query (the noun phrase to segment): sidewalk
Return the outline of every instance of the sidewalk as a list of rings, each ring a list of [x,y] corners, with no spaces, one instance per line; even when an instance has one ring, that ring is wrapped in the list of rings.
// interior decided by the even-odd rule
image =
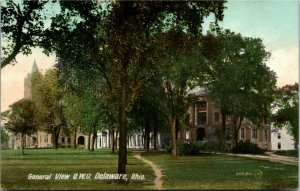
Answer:
[[[281,163],[285,164],[294,165],[298,166],[298,158],[294,157],[290,157],[284,156],[276,155],[271,152],[266,152],[265,154],[269,155],[268,156],[264,155],[260,155],[246,154],[239,154],[223,153],[224,154],[232,156],[237,156],[246,157],[259,160],[266,160],[268,161]]]

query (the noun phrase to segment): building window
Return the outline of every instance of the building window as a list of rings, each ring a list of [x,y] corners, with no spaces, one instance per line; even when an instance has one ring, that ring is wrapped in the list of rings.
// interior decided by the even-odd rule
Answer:
[[[244,139],[244,128],[241,128],[240,133],[240,138],[243,139]]]
[[[215,122],[219,122],[219,113],[217,112],[215,112]]]
[[[257,129],[252,129],[252,139],[257,139]]]
[[[264,133],[265,141],[268,141],[268,131],[266,130],[264,130]]]
[[[62,142],[63,144],[65,142],[65,138],[63,136],[61,140]]]
[[[281,139],[281,133],[278,133],[278,139]]]
[[[71,138],[68,138],[68,143],[72,142],[71,141]]]
[[[206,101],[199,101],[201,102],[197,102],[198,111],[206,111],[206,107],[207,103]]]
[[[278,149],[281,149],[281,143],[279,142],[277,146],[278,146]]]
[[[198,125],[205,125],[206,123],[206,112],[199,112],[198,115]]]
[[[45,135],[44,138],[44,142],[48,142],[48,135]]]

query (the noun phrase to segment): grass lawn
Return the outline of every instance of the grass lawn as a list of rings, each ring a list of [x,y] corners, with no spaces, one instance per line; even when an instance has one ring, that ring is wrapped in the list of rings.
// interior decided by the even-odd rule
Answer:
[[[130,156],[128,158],[127,172],[129,176],[133,173],[139,173],[145,175],[145,180],[131,180],[124,184],[119,184],[115,181],[107,180],[95,180],[94,177],[97,172],[102,173],[117,173],[117,164],[118,158],[117,154],[112,154],[110,150],[103,149],[92,152],[82,149],[29,149],[24,151],[26,155],[21,156],[19,150],[1,150],[1,185],[2,189],[17,190],[55,190],[76,190],[101,189],[105,190],[122,189],[153,189],[153,185],[154,175],[152,170],[149,166],[142,163],[141,161]],[[40,175],[52,174],[51,180],[28,180],[29,174]],[[72,177],[76,173],[91,173],[91,179],[73,180]],[[55,180],[54,177],[56,173],[63,173],[71,175],[69,180]]]
[[[273,153],[277,155],[287,156],[294,157],[298,157],[298,151],[294,150],[280,150],[282,151],[277,151]]]
[[[95,190],[107,190],[124,189],[129,190],[154,189],[153,184],[154,174],[151,168],[140,161],[130,156],[128,158],[127,172],[129,176],[133,173],[139,173],[145,175],[145,180],[131,180],[123,184],[119,184],[115,181],[105,180],[95,180],[94,177],[97,172],[102,173],[117,173],[117,155],[108,150],[103,149],[92,152],[82,149],[31,149],[25,151],[26,155],[21,156],[19,151],[13,150],[5,150],[1,151],[1,186],[3,189],[16,190]],[[144,153],[142,156],[152,161],[160,167],[164,175],[163,180],[163,189],[249,189],[296,188],[298,177],[298,167],[265,161],[255,160],[239,157],[221,155],[205,154],[198,156],[183,156],[174,161],[169,154],[158,153]],[[42,175],[49,174],[54,174],[50,180],[28,180],[28,174]],[[76,173],[92,173],[92,179],[73,180],[72,177]],[[56,173],[63,173],[72,175],[69,180],[56,180],[54,177]]]
[[[297,188],[298,182],[298,167],[296,166],[282,164],[265,161],[249,159],[240,157],[208,154],[200,156],[184,156],[180,157],[176,160],[171,159],[170,155],[144,154],[143,157],[153,161],[161,168],[164,175],[163,180],[163,189],[221,189],[219,190],[228,189],[256,189],[293,188],[293,189]]]

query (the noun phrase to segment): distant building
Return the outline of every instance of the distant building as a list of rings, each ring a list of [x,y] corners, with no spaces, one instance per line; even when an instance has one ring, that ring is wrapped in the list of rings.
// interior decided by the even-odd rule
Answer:
[[[198,88],[189,93],[188,96],[189,98],[194,100],[194,104],[189,105],[189,127],[185,131],[185,139],[188,141],[216,142],[219,138],[217,135],[221,130],[222,116],[220,110],[211,98],[206,88],[198,87]],[[239,141],[244,141],[248,140],[258,145],[259,148],[270,150],[271,148],[271,139],[270,134],[271,132],[270,125],[262,125],[259,127],[255,126],[251,121],[247,119],[243,119],[241,125],[238,136]],[[231,147],[230,134],[230,128],[234,123],[229,115],[226,120],[227,136],[226,147],[229,148]]]
[[[292,136],[289,134],[285,128],[277,128],[273,126],[272,125],[271,140],[271,144],[272,142],[271,149],[272,150],[295,150],[296,144],[295,146],[295,141],[294,141]]]
[[[53,147],[52,139],[52,135],[43,131],[39,131],[29,137],[26,134],[24,143],[26,148],[49,148]],[[61,133],[60,134],[58,142],[59,147],[71,147],[75,140],[77,148],[88,148],[88,143],[89,145],[88,138],[89,136],[79,131],[74,135],[68,136]],[[97,137],[95,143],[95,148],[111,148],[113,144],[112,141],[114,136],[116,141],[118,136],[116,132],[112,133],[112,131],[105,129],[97,132]],[[24,80],[24,99],[32,99],[32,88],[31,79],[34,72],[40,72],[38,68],[35,59],[34,61],[31,72],[27,74]],[[128,148],[144,148],[144,134],[142,131],[138,131],[130,134],[132,136],[128,136],[127,145]],[[10,147],[15,149],[20,148],[21,144],[20,137],[16,136],[11,136],[10,143]],[[161,134],[157,133],[156,141],[158,146],[156,147],[161,148],[163,143],[161,140]],[[153,148],[154,138],[153,133],[150,133],[150,148]],[[115,143],[118,145],[118,142]]]

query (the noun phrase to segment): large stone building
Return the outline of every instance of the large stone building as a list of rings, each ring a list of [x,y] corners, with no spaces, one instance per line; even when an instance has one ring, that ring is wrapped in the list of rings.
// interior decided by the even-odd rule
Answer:
[[[219,140],[218,133],[221,129],[222,116],[218,107],[214,102],[205,88],[198,87],[189,93],[187,97],[194,100],[193,104],[190,105],[188,109],[189,116],[189,123],[183,133],[184,134],[183,139],[188,142],[216,142]],[[241,123],[241,127],[238,133],[238,140],[242,140],[244,141],[248,140],[256,144],[261,148],[269,150],[271,149],[271,130],[269,125],[265,125],[257,126],[247,119],[243,119]],[[37,133],[31,136],[27,136],[25,141],[26,147],[35,148],[35,147],[42,148],[48,148],[52,146],[51,134],[47,134],[46,132],[38,131]],[[78,131],[75,136],[68,136],[61,134],[59,138],[59,146],[64,147],[70,147],[75,142],[77,146],[87,148],[88,146],[88,136]],[[117,134],[105,129],[97,132],[97,137],[95,143],[95,148],[110,148],[114,144],[112,143],[113,137],[117,138]],[[127,144],[128,148],[144,148],[144,135],[143,131],[137,131],[132,133],[127,139]],[[39,72],[36,62],[34,61],[31,73],[26,76],[24,83],[24,98],[31,99],[31,77],[34,72]],[[227,135],[226,148],[231,148],[230,129],[232,125],[232,120],[229,115],[226,120]],[[166,144],[165,138],[159,132],[156,138],[158,147],[161,148]],[[20,141],[17,136],[13,142],[13,147],[16,148],[20,146]],[[152,132],[150,135],[150,147],[153,147],[154,138]]]
[[[189,117],[190,115],[189,126],[185,132],[185,139],[189,141],[216,142],[219,139],[217,135],[221,128],[221,121],[222,117],[220,111],[218,107],[213,101],[209,95],[208,91],[204,88],[197,88],[189,93],[187,97],[194,99],[194,104],[189,106]],[[238,140],[242,140],[244,141],[248,140],[256,144],[261,148],[269,150],[271,149],[271,140],[270,135],[271,132],[270,125],[255,126],[252,122],[244,118],[241,123],[241,127],[238,133]],[[230,128],[233,122],[230,116],[226,118],[227,136],[226,147],[229,148],[231,147],[230,134]]]
[[[30,136],[26,136],[24,142],[26,148],[49,148],[53,147],[52,139],[52,135],[46,132],[42,131],[37,131],[36,133]],[[65,135],[61,132],[59,137],[58,142],[59,147],[71,147],[75,143],[78,148],[88,148],[89,141],[88,140],[89,136],[79,131],[75,135]],[[115,136],[115,139],[118,135],[116,133],[112,133],[111,131],[105,129],[97,132],[97,137],[95,143],[95,148],[111,148],[113,144],[112,141],[113,140],[112,136]],[[127,144],[128,148],[144,148],[144,133],[141,131],[137,131],[132,133],[128,137]],[[25,77],[24,82],[24,99],[32,99],[32,87],[31,80],[32,74],[36,72],[40,72],[35,61],[34,61],[31,72]],[[16,136],[11,136],[10,147],[15,149],[20,148],[21,142],[20,137]],[[161,141],[161,135],[159,132],[156,137],[157,147],[161,148],[163,143]],[[153,133],[150,133],[150,148],[154,147],[153,142],[154,144],[154,138]]]

